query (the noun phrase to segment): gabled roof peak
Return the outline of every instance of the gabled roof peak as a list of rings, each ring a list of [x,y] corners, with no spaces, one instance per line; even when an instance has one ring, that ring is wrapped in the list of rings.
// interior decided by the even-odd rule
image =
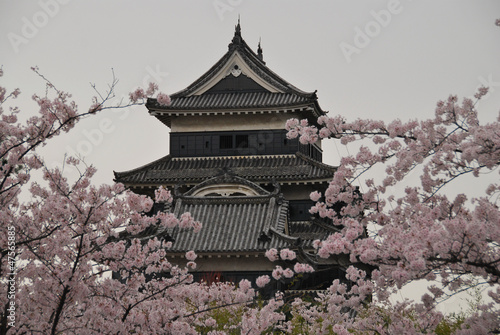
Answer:
[[[315,93],[302,91],[285,80],[269,69],[264,62],[260,38],[257,51],[253,51],[241,36],[241,26],[239,17],[232,40],[225,55],[203,75],[186,88],[170,95],[172,102],[170,106],[160,106],[155,99],[149,99],[146,105],[152,115],[158,116],[158,112],[165,113],[181,110],[248,110],[267,108],[287,107],[291,109],[309,106],[313,116],[317,117],[324,114],[317,102],[317,97]],[[168,126],[170,126],[170,119],[165,119]]]

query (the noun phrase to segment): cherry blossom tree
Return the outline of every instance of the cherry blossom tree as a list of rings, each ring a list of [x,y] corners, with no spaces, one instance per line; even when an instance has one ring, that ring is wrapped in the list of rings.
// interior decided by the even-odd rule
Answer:
[[[345,144],[360,142],[357,154],[342,158],[338,169],[324,194],[313,192],[310,198],[317,202],[310,212],[329,220],[342,230],[323,241],[316,241],[318,257],[325,258],[348,254],[352,263],[362,262],[377,268],[369,275],[352,267],[348,269],[348,277],[354,283],[350,290],[345,286],[335,282],[326,294],[319,296],[320,304],[309,309],[305,316],[323,321],[314,325],[342,334],[354,330],[365,330],[376,333],[400,334],[402,329],[407,329],[404,333],[421,333],[433,331],[443,316],[435,310],[436,304],[452,295],[474,287],[479,282],[489,286],[490,303],[483,305],[463,323],[461,333],[481,334],[500,329],[500,284],[500,212],[498,207],[500,188],[497,177],[484,191],[484,196],[469,199],[466,194],[469,188],[462,179],[491,177],[492,173],[497,174],[500,163],[500,116],[496,121],[483,124],[479,119],[475,104],[489,91],[484,87],[479,89],[474,100],[466,98],[460,104],[456,95],[438,102],[434,118],[422,121],[412,120],[405,122],[398,120],[387,123],[382,121],[366,120],[347,121],[341,116],[318,118],[319,129],[303,120],[292,119],[287,122],[288,138],[299,138],[301,143],[312,143],[321,138],[334,138]],[[416,279],[429,281],[428,292],[424,293],[420,302],[387,305],[389,295]],[[356,318],[340,312],[343,308],[364,316]],[[346,204],[338,215],[333,206],[340,202]],[[462,186],[462,191],[457,194],[450,191],[451,186]],[[362,238],[364,231],[369,231],[369,238]],[[416,174],[420,181],[411,184]],[[367,302],[369,296],[374,297],[371,303]]]
[[[18,89],[8,94],[6,88],[0,87],[0,242],[0,334],[158,334],[173,333],[192,334],[214,322],[208,313],[216,308],[224,308],[229,311],[254,300],[256,294],[246,281],[238,285],[222,283],[211,285],[193,284],[189,269],[195,267],[195,253],[191,251],[185,257],[191,261],[184,268],[171,264],[165,256],[171,243],[157,239],[143,240],[140,233],[152,226],[175,227],[198,230],[202,227],[187,212],[179,218],[170,213],[160,212],[153,215],[146,215],[152,208],[153,200],[130,192],[120,184],[95,186],[90,180],[97,170],[74,157],[68,157],[65,163],[80,172],[75,180],[68,180],[63,169],[47,167],[36,150],[61,133],[70,131],[80,119],[110,108],[120,108],[143,103],[145,98],[156,93],[158,87],[152,83],[147,90],[139,89],[131,93],[129,105],[114,106],[109,104],[116,82],[114,78],[108,91],[95,97],[89,110],[80,113],[68,93],[59,90],[39,73],[37,68],[33,69],[47,83],[47,95],[42,97],[34,95],[33,99],[39,106],[39,115],[30,117],[24,124],[18,121],[19,108],[7,106],[21,93]],[[281,305],[280,299],[273,299],[267,306],[267,313],[262,314],[248,310],[241,314],[242,328],[247,330],[274,324],[282,315],[272,312]],[[156,202],[172,201],[167,189],[159,188],[156,193]],[[41,171],[44,180],[30,181],[30,176],[36,171]],[[164,105],[170,103],[169,96],[160,93],[158,97]]]
[[[145,239],[143,233],[151,227],[160,226],[199,230],[203,226],[187,213],[178,218],[167,212],[150,213],[154,200],[129,192],[121,184],[96,186],[91,183],[95,168],[74,157],[67,157],[65,164],[80,172],[70,181],[62,168],[48,168],[36,150],[50,143],[50,139],[73,128],[79,120],[110,108],[119,108],[144,103],[144,98],[157,94],[158,102],[169,105],[171,99],[154,85],[131,92],[128,105],[113,106],[109,104],[116,83],[114,79],[108,91],[96,94],[88,111],[80,112],[68,93],[59,90],[34,69],[47,84],[47,96],[33,96],[40,112],[23,123],[18,120],[19,108],[9,106],[20,93],[0,87],[0,334],[250,334],[273,333],[318,334],[404,334],[435,333],[450,321],[435,306],[450,296],[481,285],[489,286],[489,302],[477,303],[474,310],[447,328],[457,334],[487,334],[500,329],[500,248],[499,182],[497,177],[480,197],[467,198],[467,189],[453,194],[451,186],[464,186],[463,179],[496,176],[500,160],[500,118],[490,123],[480,123],[476,104],[487,92],[486,88],[479,89],[474,100],[450,96],[447,100],[438,102],[434,117],[428,120],[392,121],[357,120],[349,123],[341,116],[318,118],[319,129],[295,118],[287,122],[288,136],[306,144],[325,138],[340,140],[342,144],[360,143],[358,153],[343,158],[325,194],[313,192],[310,197],[316,203],[310,213],[329,220],[339,230],[323,241],[314,241],[318,257],[325,258],[348,255],[353,265],[363,263],[374,269],[369,273],[353,266],[346,268],[348,283],[337,280],[326,290],[309,299],[286,300],[280,291],[267,301],[259,300],[257,290],[246,279],[238,283],[193,283],[189,270],[196,267],[196,251],[186,253],[186,267],[175,266],[166,258],[170,243],[159,239]],[[258,277],[256,284],[261,289],[273,281],[287,281],[300,274],[314,271],[310,265],[295,263],[296,255],[291,249],[271,249],[266,254],[269,260],[281,262],[270,275]],[[407,284],[417,280],[429,282],[419,301],[391,302],[390,297]],[[161,187],[155,194],[155,202],[172,201],[169,191]],[[35,171],[42,173],[42,180],[29,180]]]

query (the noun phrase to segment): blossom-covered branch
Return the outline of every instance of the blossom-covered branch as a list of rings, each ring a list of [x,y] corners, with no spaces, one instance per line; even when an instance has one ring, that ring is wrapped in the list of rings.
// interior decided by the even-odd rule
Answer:
[[[343,157],[332,181],[324,194],[314,192],[310,198],[317,202],[310,212],[328,218],[342,230],[323,241],[316,242],[319,257],[329,257],[341,254],[349,254],[352,263],[361,262],[378,267],[372,274],[377,296],[382,297],[393,287],[400,288],[411,281],[421,279],[441,281],[441,288],[432,287],[422,299],[429,306],[443,296],[471,286],[471,278],[477,277],[496,288],[500,274],[500,214],[498,206],[500,186],[496,180],[486,189],[483,197],[467,199],[467,187],[463,187],[463,193],[450,194],[446,185],[457,183],[468,175],[477,178],[487,176],[500,165],[500,117],[495,121],[481,125],[476,108],[477,102],[489,91],[483,87],[475,95],[476,102],[466,98],[459,104],[457,96],[450,96],[447,100],[438,102],[434,118],[422,121],[415,120],[404,122],[397,120],[390,122],[363,120],[348,122],[341,116],[332,117],[322,116],[318,119],[319,129],[309,125],[306,120],[289,120],[286,125],[289,139],[299,137],[301,143],[313,143],[319,138],[339,139],[343,145],[358,141],[362,143],[357,154]],[[338,201],[346,204],[339,216],[333,207]],[[417,185],[411,185],[410,174],[421,174]],[[384,167],[385,175],[369,173],[379,166]],[[490,291],[490,296],[498,303],[498,289]],[[371,231],[371,238],[360,238],[364,230]],[[496,307],[493,314],[498,318],[500,312]],[[361,194],[354,185],[362,184]],[[484,315],[492,310],[486,307]]]
[[[0,216],[2,223],[0,227],[0,272],[2,279],[0,295],[0,334],[42,333],[47,334],[124,334],[141,332],[151,334],[169,332],[194,333],[213,308],[208,305],[216,300],[217,293],[226,297],[217,304],[228,307],[235,302],[244,304],[255,299],[255,292],[243,283],[241,289],[229,284],[211,288],[204,285],[191,285],[192,278],[188,270],[196,267],[194,251],[185,256],[190,260],[186,268],[169,263],[166,253],[172,243],[157,239],[143,240],[141,233],[152,227],[172,228],[178,226],[184,229],[201,230],[201,225],[187,212],[178,217],[161,211],[153,215],[146,215],[152,208],[153,200],[130,192],[120,184],[95,186],[91,180],[97,169],[85,165],[76,157],[68,157],[65,163],[74,167],[79,174],[74,181],[69,181],[60,168],[47,168],[35,149],[62,132],[70,131],[80,119],[109,108],[120,108],[141,103],[146,97],[156,93],[158,88],[154,83],[145,91],[137,90],[131,94],[129,104],[106,105],[112,97],[117,81],[114,77],[108,91],[94,98],[92,107],[86,112],[79,112],[76,103],[70,100],[71,95],[59,90],[35,68],[35,72],[45,81],[47,88],[46,97],[33,96],[39,107],[39,113],[22,124],[18,120],[19,109],[11,106],[10,113],[3,108],[20,94],[18,89],[9,94],[5,88],[0,88]],[[173,198],[165,188],[156,191],[156,202],[170,202]],[[36,170],[41,171],[43,179],[29,184],[31,173]],[[162,103],[169,104],[169,96],[161,93],[157,97]],[[13,276],[15,281],[14,292],[5,279]],[[195,316],[192,311],[193,306],[205,313]],[[28,200],[19,196],[24,189],[29,195]],[[15,314],[9,313],[9,308],[15,308]]]

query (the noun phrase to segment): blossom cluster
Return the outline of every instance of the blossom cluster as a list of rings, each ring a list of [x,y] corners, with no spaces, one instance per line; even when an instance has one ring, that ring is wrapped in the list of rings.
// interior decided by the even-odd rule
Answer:
[[[47,96],[32,96],[38,107],[38,114],[28,118],[24,124],[18,120],[19,108],[6,106],[21,93],[17,89],[9,93],[0,86],[0,217],[2,221],[0,239],[0,273],[2,277],[12,270],[8,257],[7,227],[14,227],[16,231],[16,264],[23,264],[16,268],[16,327],[0,322],[0,328],[10,333],[121,333],[144,332],[152,334],[168,326],[186,333],[195,333],[195,324],[178,317],[190,314],[192,306],[186,304],[187,297],[197,290],[188,289],[192,280],[189,270],[196,266],[194,252],[187,253],[188,267],[182,268],[170,263],[165,252],[173,243],[155,238],[145,241],[138,236],[145,230],[160,226],[198,230],[202,227],[188,212],[178,217],[168,213],[160,212],[151,216],[144,215],[152,208],[153,200],[133,193],[120,184],[95,186],[91,181],[96,172],[94,166],[87,166],[76,157],[67,157],[65,164],[73,166],[80,172],[75,180],[69,180],[60,168],[47,168],[35,150],[60,133],[70,131],[81,118],[105,109],[107,100],[94,99],[88,112],[80,113],[70,94],[61,91],[40,75],[47,82]],[[227,286],[227,294],[246,301],[253,299],[254,293],[243,285],[242,290]],[[161,188],[156,192],[157,202],[170,202],[172,198],[166,189]],[[8,305],[6,286],[2,284],[0,302],[3,311]],[[29,185],[31,173],[39,169],[42,179]],[[152,94],[158,89],[155,85],[151,85],[143,94]],[[20,195],[23,190],[30,193],[27,199],[21,200]],[[185,295],[172,294],[177,289]],[[1,311],[0,320],[7,320]],[[131,98],[138,97],[140,91]]]
[[[313,143],[318,138],[334,138],[346,145],[355,141],[360,143],[358,153],[343,158],[325,193],[313,192],[309,197],[317,203],[310,209],[311,213],[323,218],[329,218],[338,231],[324,240],[314,242],[318,257],[329,258],[348,255],[351,263],[372,266],[378,270],[372,273],[373,288],[382,302],[392,288],[399,289],[412,281],[422,279],[440,282],[441,290],[432,285],[422,297],[422,305],[414,304],[401,305],[397,313],[410,308],[417,312],[433,315],[430,319],[419,314],[430,329],[440,320],[439,315],[428,311],[445,296],[444,291],[453,294],[473,286],[467,275],[497,287],[500,272],[498,244],[500,240],[499,184],[497,180],[487,187],[484,197],[468,199],[467,188],[455,195],[450,194],[447,187],[459,179],[478,178],[498,169],[500,162],[500,119],[481,125],[476,108],[476,102],[466,98],[460,104],[456,95],[437,103],[434,118],[421,121],[411,120],[407,122],[396,120],[389,123],[371,120],[357,120],[349,123],[341,116],[322,116],[317,119],[320,129],[295,119],[287,121],[288,137],[300,137],[301,142]],[[483,316],[500,315],[500,309],[484,308]],[[420,180],[416,185],[408,183],[410,174],[420,173]],[[488,90],[482,86],[474,96],[478,100],[487,94]],[[362,184],[360,193],[355,184]],[[348,274],[349,280],[354,280],[353,274]],[[340,210],[335,204],[344,204]]]
[[[309,273],[315,271],[311,265],[296,262],[293,268],[286,268],[284,269],[278,264],[272,272],[272,276],[275,280],[279,280],[283,278],[289,279],[300,273]],[[271,262],[275,262],[279,260],[287,262],[288,261],[292,261],[296,259],[296,254],[294,251],[287,248],[281,249],[279,252],[276,248],[272,248],[266,251],[265,255]],[[258,287],[264,287],[269,283],[271,279],[266,275],[259,277],[256,282]]]
[[[135,104],[145,102],[143,101],[149,97],[151,97],[157,93],[157,97],[156,99],[159,104],[163,106],[167,106],[171,104],[171,100],[170,96],[164,93],[158,91],[158,84],[151,82],[146,90],[142,88],[138,88],[134,91],[129,94],[129,98],[131,102]]]

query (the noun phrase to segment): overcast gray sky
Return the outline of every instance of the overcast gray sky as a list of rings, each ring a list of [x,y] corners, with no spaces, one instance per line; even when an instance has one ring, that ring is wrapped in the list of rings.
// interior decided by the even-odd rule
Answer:
[[[72,93],[80,108],[88,108],[93,93],[90,82],[104,90],[111,79],[111,68],[120,81],[116,94],[121,97],[147,81],[156,81],[163,92],[172,93],[184,88],[208,70],[226,51],[240,14],[243,39],[255,50],[260,39],[267,65],[286,80],[304,91],[318,90],[319,102],[323,109],[353,119],[358,117],[407,119],[432,116],[436,102],[452,94],[471,96],[480,84],[491,85],[491,93],[480,106],[483,120],[492,120],[497,116],[500,103],[500,29],[493,24],[500,15],[500,1],[273,1],[265,0],[146,1],[50,0],[28,1],[0,0],[0,61],[5,73],[1,83],[11,89],[19,86],[23,93],[18,101],[26,117],[37,111],[30,97],[35,92],[44,93],[44,84],[29,68],[36,65],[58,88]],[[98,182],[111,182],[113,170],[124,171],[145,164],[168,153],[168,128],[147,114],[146,108],[135,108],[128,111],[106,112],[82,122],[72,131],[45,148],[48,164],[61,163],[64,152],[79,153],[99,169]],[[336,145],[328,144],[324,160],[333,164],[339,159]]]
[[[118,98],[149,81],[156,81],[163,92],[172,93],[184,88],[204,73],[226,52],[240,14],[243,39],[255,50],[260,39],[267,65],[290,83],[305,91],[318,90],[320,106],[334,114],[340,114],[351,120],[357,118],[408,119],[432,117],[436,102],[453,94],[470,97],[480,85],[490,86],[490,93],[479,106],[481,120],[490,121],[497,118],[500,104],[500,29],[493,24],[500,15],[500,1],[429,1],[391,0],[377,1],[209,0],[205,1],[49,0],[30,1],[0,0],[0,61],[5,73],[0,84],[11,89],[19,87],[23,93],[17,101],[25,119],[38,111],[30,97],[34,93],[44,94],[44,83],[29,68],[35,66],[60,89],[70,92],[82,110],[87,109],[94,94],[89,82],[104,90],[111,80],[112,68],[120,82],[116,92]],[[111,182],[113,170],[124,171],[150,162],[168,154],[168,128],[149,115],[143,106],[126,111],[107,111],[83,121],[72,131],[49,144],[43,149],[48,165],[61,163],[65,152],[78,153],[98,168],[97,182]],[[325,147],[325,161],[334,165],[345,149],[330,142]]]

